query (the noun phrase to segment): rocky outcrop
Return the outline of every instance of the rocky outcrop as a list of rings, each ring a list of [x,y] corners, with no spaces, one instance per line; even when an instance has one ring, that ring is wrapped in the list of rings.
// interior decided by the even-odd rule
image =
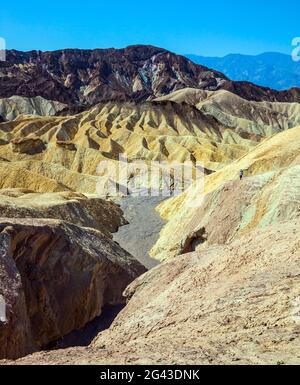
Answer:
[[[136,100],[143,101],[168,94],[179,89],[190,87],[208,90],[215,90],[224,88],[250,100],[259,101],[263,100],[287,102],[296,102],[300,100],[300,90],[296,89],[281,92],[257,86],[251,83],[230,81],[221,73],[196,64],[185,58],[160,48],[137,45],[118,50],[114,49],[101,49],[91,50],[69,49],[50,52],[33,51],[29,52],[23,52],[12,50],[6,51],[6,61],[0,63],[1,74],[0,83],[0,96],[6,98],[16,95],[32,98],[39,95],[48,100],[54,100],[71,106],[78,105],[93,105],[102,101],[112,101]]]
[[[299,291],[300,285],[299,272],[300,250],[299,221],[290,221],[253,232],[247,236],[226,246],[216,246],[201,252],[179,257],[172,261],[162,265],[135,281],[125,292],[130,300],[128,305],[115,321],[109,331],[105,332],[95,341],[94,346],[111,351],[118,357],[118,346],[122,346],[122,352],[126,351],[128,363],[134,358],[139,362],[156,362],[159,355],[160,363],[195,364],[205,363],[226,364],[240,363],[261,364],[294,363],[299,362],[298,346],[299,336]]]
[[[7,256],[8,251],[10,247],[10,238],[8,234],[1,232],[0,237],[0,287],[1,309],[0,332],[0,355],[1,359],[6,358],[14,359],[25,355],[34,351],[36,347],[33,341],[29,319],[26,306],[26,301],[22,285],[20,274],[13,259]]]
[[[145,268],[136,261],[115,243],[96,230],[79,227],[69,223],[60,221],[43,219],[1,219],[0,224],[1,250],[1,280],[0,293],[6,302],[6,322],[1,323],[0,343],[0,358],[16,358],[47,346],[51,342],[56,340],[73,331],[82,327],[99,315],[105,305],[118,305],[123,304],[125,300],[122,295],[123,291],[136,277],[145,272]]]
[[[39,353],[19,361],[22,364],[163,364],[299,364],[299,312],[300,308],[299,293],[300,282],[299,221],[289,221],[254,231],[229,245],[213,246],[201,252],[184,255],[162,264],[136,280],[125,290],[129,302],[108,330],[100,334],[91,346],[86,348],[77,348],[48,353]]]
[[[35,193],[27,190],[13,189],[8,190],[0,190],[0,217],[15,218],[45,218],[62,220],[79,226],[93,228],[100,231],[110,239],[113,233],[117,232],[119,227],[127,223],[119,206],[111,202],[94,197],[87,197],[81,194],[72,192],[52,193]]]
[[[65,109],[66,105],[58,102],[47,100],[39,96],[33,98],[29,98],[18,96],[11,96],[13,97],[0,99],[0,114],[4,120],[13,120],[22,115],[52,116],[55,115]]]
[[[17,140],[13,140],[11,141],[12,151],[18,153],[32,155],[38,154],[43,152],[46,148],[44,143],[40,138],[34,137],[30,137],[32,138],[24,138]]]
[[[51,192],[70,191],[70,189],[58,181],[54,179],[50,178],[45,175],[29,171],[28,168],[24,167],[20,164],[12,162],[8,162],[7,159],[0,157],[0,170],[1,174],[0,187],[2,189],[9,189],[14,188],[21,189],[25,189],[37,192]]]

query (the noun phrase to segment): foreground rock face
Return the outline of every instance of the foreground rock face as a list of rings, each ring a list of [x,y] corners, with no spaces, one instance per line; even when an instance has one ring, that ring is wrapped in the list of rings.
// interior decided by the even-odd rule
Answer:
[[[300,296],[300,251],[299,220],[256,231],[241,239],[227,246],[216,246],[201,252],[178,257],[174,261],[164,264],[137,280],[127,289],[126,294],[131,299],[128,305],[109,330],[99,337],[95,342],[95,347],[127,344],[137,356],[143,352],[153,353],[159,348],[163,362],[194,363],[231,363],[240,361],[246,363],[268,363],[275,364],[280,361],[295,363],[300,361],[299,347],[300,329],[299,316]]]
[[[19,363],[82,364],[124,364],[129,363],[142,364],[258,364],[299,363],[300,313],[300,250],[299,221],[291,221],[258,230],[226,246],[215,246],[203,251],[178,257],[157,267],[138,279],[127,288],[126,293],[129,303],[116,319],[110,329],[100,334],[91,347],[36,354],[19,361]]]
[[[50,193],[41,194],[22,189],[10,189],[6,190],[0,190],[0,217],[15,218],[42,218],[57,219],[69,222],[79,226],[94,228],[100,231],[109,238],[112,238],[112,233],[115,233],[119,227],[127,223],[119,206],[111,202],[103,200],[99,198],[87,197],[81,194],[72,192]]]
[[[7,252],[10,246],[9,235],[1,232],[0,237],[0,288],[2,307],[1,307],[0,336],[0,358],[17,358],[25,355],[35,350],[35,346],[32,337],[30,323],[27,311],[25,296],[22,287],[21,278],[19,272],[13,259],[7,257]]]
[[[82,327],[90,321],[101,314],[103,306],[124,304],[124,299],[122,294],[127,285],[140,275],[145,272],[145,268],[136,261],[127,253],[97,230],[83,228],[61,221],[41,219],[1,219],[0,224],[1,250],[1,262],[0,266],[1,278],[0,294],[4,297],[6,304],[6,322],[1,323],[0,336],[0,358],[17,358],[46,346],[50,342],[54,341],[71,332]]]

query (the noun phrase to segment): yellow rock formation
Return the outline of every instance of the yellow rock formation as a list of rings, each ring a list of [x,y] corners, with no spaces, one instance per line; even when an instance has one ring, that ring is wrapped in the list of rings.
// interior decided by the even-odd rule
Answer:
[[[198,188],[191,187],[187,192],[179,196],[163,202],[158,208],[160,215],[168,221],[161,233],[158,241],[151,251],[152,257],[162,260],[175,256],[185,251],[190,251],[191,243],[205,244],[210,243],[222,243],[232,240],[235,236],[240,235],[255,228],[282,220],[294,219],[300,214],[297,204],[299,196],[298,189],[300,182],[300,126],[299,126],[266,139],[245,156],[211,175],[205,177],[204,190],[204,198]],[[241,183],[239,179],[239,173],[241,169],[245,170],[245,178]]]
[[[74,116],[46,116],[37,117],[20,115],[14,120],[0,124],[0,167],[3,171],[0,188],[14,187],[31,189],[40,192],[70,190],[85,193],[96,193],[97,169],[99,163],[108,160],[118,162],[119,154],[126,154],[129,160],[181,162],[189,161],[201,163],[209,171],[219,170],[245,155],[266,137],[295,125],[299,120],[299,104],[271,103],[256,103],[247,101],[226,91],[210,92],[191,89],[185,89],[157,101],[140,104],[130,103],[117,103],[100,104],[84,112]]]

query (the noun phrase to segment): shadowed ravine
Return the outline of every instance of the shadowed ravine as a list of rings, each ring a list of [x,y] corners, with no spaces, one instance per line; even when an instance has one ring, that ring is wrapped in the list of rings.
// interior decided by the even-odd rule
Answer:
[[[118,232],[114,234],[114,240],[124,249],[133,255],[140,262],[149,269],[158,265],[159,261],[154,260],[149,256],[149,252],[158,239],[160,231],[165,223],[158,214],[155,209],[158,204],[162,202],[166,198],[158,197],[126,197],[117,202],[120,205],[125,217],[130,224],[120,227]],[[64,349],[69,347],[84,346],[88,346],[99,333],[109,328],[114,320],[125,306],[121,305],[119,306],[106,306],[103,310],[101,316],[96,318],[80,329],[69,334],[61,339],[50,344],[44,347],[44,350]]]
[[[118,232],[114,234],[114,239],[120,246],[131,254],[141,263],[143,263],[149,270],[160,263],[149,256],[149,252],[159,238],[159,234],[165,222],[158,214],[155,209],[159,203],[163,201],[166,198],[158,197],[127,197],[118,202],[120,205],[125,217],[129,224],[121,227]]]
[[[90,322],[82,328],[78,330],[76,330],[57,341],[51,343],[44,347],[44,350],[49,350],[64,349],[69,347],[84,346],[89,346],[90,344],[97,335],[103,331],[109,328],[114,320],[120,312],[124,307],[124,305],[120,305],[118,306],[108,306],[104,307],[101,315]]]

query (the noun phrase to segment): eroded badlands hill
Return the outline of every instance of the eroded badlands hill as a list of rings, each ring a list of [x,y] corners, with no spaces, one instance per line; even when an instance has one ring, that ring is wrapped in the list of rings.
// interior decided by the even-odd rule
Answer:
[[[253,137],[251,138],[263,137],[271,133],[278,132],[299,125],[300,121],[299,115],[300,107],[300,103],[274,103],[263,101],[261,102],[249,101],[232,93],[225,90],[215,91],[207,91],[187,88],[156,99],[158,101],[164,101],[169,100],[180,104],[185,103],[195,106],[204,113],[214,117],[223,125],[231,128],[245,137]]]
[[[54,101],[47,100],[39,96],[33,98],[29,98],[17,96],[11,96],[13,97],[0,99],[0,114],[4,120],[12,120],[21,115],[29,115],[46,116],[50,116],[55,115],[66,108],[64,104]]]
[[[182,106],[175,103],[167,102],[165,103],[149,103],[138,105],[132,103],[99,105],[87,112],[70,117],[24,117],[0,125],[0,154],[3,177],[1,181],[1,188],[19,187],[31,189],[42,192],[70,190],[86,193],[95,193],[97,168],[101,161],[118,161],[120,154],[126,153],[129,160],[164,161],[200,161],[213,170],[221,164],[240,157],[252,146],[257,143],[243,138],[219,124],[215,119],[202,113],[192,106]],[[21,178],[16,178],[13,174],[21,174]]]
[[[296,127],[265,140],[245,156],[211,175],[206,177],[204,190],[207,195],[203,198],[199,188],[192,188],[180,196],[162,203],[158,209],[163,218],[169,221],[162,231],[158,241],[151,251],[153,257],[164,260],[184,252],[189,252],[196,248],[211,244],[226,243],[256,228],[281,221],[298,218],[300,214],[299,203],[299,189],[300,179],[299,175],[300,153],[300,127]],[[246,177],[241,183],[238,179],[240,169],[245,170]]]
[[[0,167],[2,175],[0,183],[1,188],[26,188],[40,192],[75,191],[86,193],[95,193],[97,181],[97,167],[101,161],[118,162],[120,154],[126,154],[129,160],[157,161],[200,162],[208,172],[217,170],[246,154],[252,148],[265,138],[275,133],[290,128],[299,122],[299,104],[273,103],[260,103],[250,102],[224,91],[210,92],[188,89],[170,96],[171,101],[164,100],[142,103],[116,103],[100,104],[85,112],[72,116],[43,117],[21,116],[14,120],[0,124]]]

